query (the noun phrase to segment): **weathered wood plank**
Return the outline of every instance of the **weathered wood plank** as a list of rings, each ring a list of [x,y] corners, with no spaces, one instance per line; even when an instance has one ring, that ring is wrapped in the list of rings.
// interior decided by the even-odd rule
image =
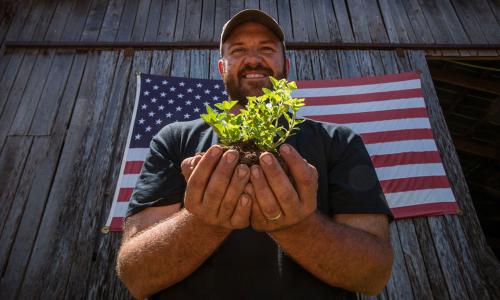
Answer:
[[[222,30],[223,25],[228,21],[230,17],[229,2],[228,0],[216,0],[215,7],[216,5],[215,12],[214,29],[213,40],[215,41],[219,41]]]
[[[140,1],[137,9],[136,14],[134,25],[131,38],[131,41],[138,42],[143,41],[144,36],[145,34],[148,17],[150,9],[151,0],[143,0],[145,1]]]
[[[387,293],[388,299],[414,299],[413,291],[407,271],[404,256],[403,250],[401,246],[400,236],[397,230],[397,226],[395,222],[390,223],[390,237],[393,250],[394,257],[392,270],[390,279],[387,284],[385,289]]]
[[[210,50],[210,58],[209,75],[209,79],[221,80],[221,76],[218,70],[218,61],[220,57],[219,52],[218,50]]]
[[[100,30],[99,35],[97,40],[101,42],[113,42],[118,32],[120,21],[125,5],[126,0],[110,0],[105,14],[103,20]]]
[[[336,17],[343,42],[354,42],[355,40],[353,31],[351,23],[347,9],[345,1],[341,0],[333,0],[333,4]]]
[[[292,19],[290,9],[290,5],[289,1],[285,0],[281,1],[277,1],[277,5],[278,19],[277,19],[284,32],[285,38],[285,40],[290,41],[294,40],[294,36],[292,24]]]
[[[20,70],[20,67],[23,61],[24,51],[18,52],[10,53],[2,57],[1,61],[6,63],[4,74],[0,82],[0,116],[7,102],[8,97],[11,89],[12,88],[17,75]]]
[[[260,0],[259,7],[260,5],[260,10],[264,11],[265,12],[275,19],[277,22],[278,20],[278,14],[276,0]]]
[[[216,10],[217,9],[216,4],[216,0],[204,0],[202,4],[203,5],[202,9],[201,20],[201,29],[199,37],[200,41],[207,41],[218,40],[218,38],[214,36],[214,29]]]
[[[117,36],[116,36],[115,40],[121,42],[126,42],[130,41],[134,27],[136,17],[137,9],[138,11],[139,0],[127,0],[124,7],[119,27]]]
[[[160,42],[168,41],[172,41],[174,36],[176,23],[177,13],[176,14],[177,8],[178,0],[163,0],[163,2],[158,32],[157,41]]]
[[[304,51],[297,51],[295,54],[295,61],[297,76],[297,80],[312,80],[314,79],[313,70],[312,72],[313,67],[311,65],[311,51],[307,50],[302,50]],[[319,66],[314,66],[317,67]]]
[[[156,41],[158,34],[159,26],[161,15],[162,4],[162,0],[152,0],[150,6],[149,14],[147,20],[146,31],[144,36],[143,41],[146,41],[151,42]]]
[[[410,43],[417,40],[414,33],[409,19],[402,5],[401,1],[378,0],[381,10],[382,16],[384,20],[384,24],[387,31],[388,36],[390,43]]]
[[[49,26],[54,15],[54,13],[56,9],[58,0],[48,0],[50,1],[45,1],[41,2],[43,7],[42,10],[43,12],[40,17],[34,30],[32,39],[35,40],[43,40],[47,32]]]
[[[319,63],[321,67],[322,78],[326,80],[330,80],[337,79],[341,78],[340,68],[337,56],[337,52],[332,50],[328,51],[324,50],[319,50]]]
[[[172,66],[171,73],[170,75],[174,77],[188,77],[189,75],[190,55],[190,51],[188,50],[177,50],[173,52]]]
[[[202,4],[203,4],[201,0],[191,0],[187,2],[186,11],[186,17],[184,27],[184,31],[182,36],[184,41],[195,41],[199,40],[200,32],[200,25],[202,9]]]
[[[210,66],[210,55],[209,50],[191,50],[190,58],[189,73],[189,78],[197,78],[208,79]]]
[[[324,0],[312,1],[314,16],[314,20],[316,28],[319,41],[333,41],[338,42],[342,41],[342,37],[340,31],[333,8],[331,1]]]
[[[96,41],[98,37],[101,26],[104,16],[106,12],[108,0],[93,0],[90,8],[82,34],[80,40],[83,41]]]
[[[43,54],[38,54],[37,61],[30,76],[22,97],[19,102],[20,102],[14,118],[9,130],[9,134],[18,135],[22,135],[27,134],[33,118],[42,93],[47,81],[47,77],[50,71],[54,56],[54,51],[50,51],[47,55]]]
[[[67,53],[56,53],[52,65],[51,69],[47,77],[47,82],[39,99],[34,116],[29,126],[29,130],[25,131],[27,127],[18,128],[22,131],[32,135],[46,135],[50,134],[52,126],[57,114],[57,111],[62,100],[63,93],[74,58],[74,54],[66,52]]]
[[[106,215],[109,205],[102,201],[106,193],[106,180],[109,176],[112,165],[114,149],[120,131],[119,128],[121,119],[120,116],[125,102],[123,101],[126,90],[133,57],[125,56],[122,50],[115,66],[115,75],[111,84],[111,92],[104,119],[103,127],[99,137],[98,146],[95,151],[96,157],[93,163],[94,167],[91,175],[87,194],[83,199],[82,212],[82,219],[80,224],[75,227],[79,228],[77,239],[73,239],[73,247],[71,271],[65,288],[64,299],[74,299],[83,294],[91,287],[81,282],[87,282],[87,280],[90,276],[93,264],[93,257],[97,240],[101,234],[99,230],[102,225],[99,221],[103,219],[102,215]]]
[[[63,1],[59,2],[57,6],[44,38],[42,38],[46,41],[59,41],[63,33],[72,9],[76,3],[75,4],[76,0],[71,0],[67,1]]]
[[[229,0],[229,5],[230,17],[234,16],[237,13],[245,8],[244,4],[245,6],[244,0]]]
[[[316,31],[316,26],[314,22],[312,22],[314,19],[313,13],[311,9],[306,9],[307,4],[302,0],[290,0],[291,13],[293,32],[293,40],[299,42],[318,41],[318,37]]]
[[[376,42],[383,43],[388,42],[387,34],[379,8],[377,4],[376,0],[348,0],[348,8],[350,13],[350,17],[356,41],[361,42]]]
[[[7,32],[5,35],[5,40],[13,40],[18,38],[21,33],[28,18],[34,2],[36,2],[32,0],[27,1],[21,5],[18,4],[15,9],[15,13],[9,27]]]
[[[179,0],[178,3],[176,17],[176,22],[174,34],[174,41],[181,41],[183,37],[184,30],[186,19],[187,0]],[[189,23],[192,20],[188,20]]]
[[[106,106],[107,95],[103,90],[110,87],[107,83],[110,79],[113,61],[100,60],[98,54],[89,54],[78,96],[73,112],[60,157],[61,164],[59,164],[41,221],[33,252],[27,265],[26,274],[21,288],[20,298],[34,298],[34,294],[40,295],[42,291],[51,287],[54,295],[61,295],[61,286],[65,284],[66,280],[51,280],[54,278],[67,278],[68,267],[70,264],[67,260],[73,251],[71,241],[75,236],[75,227],[81,216],[81,206],[85,203],[80,199],[86,194],[91,168],[91,163],[95,156],[94,150],[99,135],[95,133],[101,129],[103,113]],[[57,272],[63,272],[65,276],[60,277]],[[58,260],[51,260],[50,257],[58,257]]]
[[[85,26],[85,24],[91,5],[91,1],[79,1],[77,0],[75,4],[71,10],[68,20],[72,20],[68,23],[72,24],[69,26],[65,26],[62,36],[61,40],[66,41],[79,41]]]
[[[171,63],[172,59],[172,51],[154,51],[152,54],[152,59],[150,73],[152,74],[163,75],[167,76],[170,72]],[[134,83],[129,80],[130,84]]]
[[[296,55],[296,51],[294,50],[287,50],[286,53],[287,56],[290,61],[290,68],[288,76],[289,81],[290,80],[297,80],[297,70],[295,57]]]
[[[409,20],[416,38],[415,42],[426,43],[435,43],[434,37],[433,37],[428,23],[420,6],[416,0],[398,0],[398,6],[404,7],[407,16]]]
[[[338,57],[340,69],[342,77],[343,78],[355,77],[359,77],[361,73],[360,72],[360,65],[357,59],[356,52],[357,51],[352,51],[348,50],[346,51],[338,51]]]

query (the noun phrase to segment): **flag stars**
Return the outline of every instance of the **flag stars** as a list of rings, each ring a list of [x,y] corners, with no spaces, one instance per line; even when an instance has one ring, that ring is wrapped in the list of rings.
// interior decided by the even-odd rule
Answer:
[[[186,84],[184,82],[180,82],[179,85],[180,86],[184,86]]]
[[[176,96],[181,99],[185,96],[181,93]]]
[[[209,102],[205,101],[203,104],[206,106],[209,105]]]
[[[181,106],[177,106],[176,109],[176,111],[182,111],[182,107]]]
[[[201,110],[197,107],[192,110],[196,113],[197,113]]]
[[[175,101],[173,99],[169,99],[168,102],[168,104],[173,104]]]
[[[184,119],[186,119],[190,118],[190,114],[186,113],[185,115],[184,113]]]
[[[163,110],[164,108],[163,104],[162,106],[161,104],[158,108],[158,110]]]
[[[191,105],[192,102],[189,100],[188,100],[184,103],[187,105]]]
[[[161,92],[163,93],[160,93],[161,98],[162,97],[166,97],[166,93],[165,92]]]
[[[196,95],[195,98],[196,100],[200,100],[201,98],[201,96],[200,95]]]
[[[168,81],[164,80],[162,82],[163,85],[167,85],[168,83]]]
[[[145,121],[142,117],[139,121],[139,124],[144,124]]]
[[[176,89],[176,88],[172,86],[171,88],[170,86],[170,91],[175,91]]]
[[[192,88],[188,88],[187,91],[188,93],[192,93],[193,91],[193,89]]]
[[[152,111],[147,114],[151,117],[153,117],[155,114],[155,112]]]
[[[148,105],[147,104],[143,104],[141,107],[141,109],[145,110],[146,108],[147,110]]]
[[[148,77],[145,81],[148,83],[152,82],[151,81],[150,77],[149,79]]]
[[[159,88],[159,86],[155,85],[153,87],[154,90],[158,90]]]
[[[217,84],[215,85],[214,86],[215,89],[219,89],[220,86]]]
[[[141,134],[137,134],[136,136],[135,134],[135,140],[140,140],[142,135]]]
[[[210,94],[210,90],[207,89],[203,92],[206,94]]]
[[[161,119],[157,119],[155,123],[158,125],[159,125],[163,122],[162,121]]]
[[[147,96],[151,93],[148,91],[144,91],[144,95]]]
[[[152,128],[149,126],[145,128],[146,133],[147,132],[150,132]]]
[[[151,101],[152,103],[156,103],[157,101],[157,99],[156,98],[152,98]]]
[[[218,96],[214,96],[211,98],[215,101],[216,101],[220,98]]]
[[[222,92],[223,95],[227,95],[227,92],[225,91]]]
[[[203,85],[201,83],[197,83],[196,86],[196,87],[201,88]]]
[[[168,112],[170,113],[168,113],[164,115],[168,118],[171,118],[172,117],[172,113]]]

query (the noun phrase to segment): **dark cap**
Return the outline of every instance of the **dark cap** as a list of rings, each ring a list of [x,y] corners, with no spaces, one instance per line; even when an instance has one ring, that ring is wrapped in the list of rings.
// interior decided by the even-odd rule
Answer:
[[[220,54],[222,57],[222,46],[225,41],[229,36],[232,31],[241,24],[248,22],[254,22],[259,23],[265,26],[269,29],[279,38],[285,48],[284,41],[284,35],[283,31],[280,26],[276,21],[276,20],[264,12],[256,9],[246,9],[239,12],[235,15],[228,21],[227,21],[223,27],[220,40]]]

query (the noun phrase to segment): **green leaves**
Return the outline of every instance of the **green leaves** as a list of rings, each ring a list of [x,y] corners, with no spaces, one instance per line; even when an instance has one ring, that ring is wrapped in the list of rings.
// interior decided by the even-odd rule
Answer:
[[[283,143],[297,129],[296,126],[305,120],[296,120],[297,111],[304,105],[304,99],[291,98],[291,94],[292,90],[297,88],[295,82],[288,82],[284,79],[278,80],[272,77],[269,77],[273,85],[273,91],[263,87],[264,95],[256,97],[247,97],[248,101],[247,105],[245,109],[241,109],[238,115],[232,114],[230,111],[238,101],[224,101],[214,106],[223,112],[217,113],[211,107],[207,105],[207,114],[202,114],[201,118],[206,122],[212,126],[219,137],[222,144],[229,145],[239,142],[251,140],[263,151],[275,151],[277,147]],[[279,124],[279,120],[283,115],[288,126],[283,126]]]

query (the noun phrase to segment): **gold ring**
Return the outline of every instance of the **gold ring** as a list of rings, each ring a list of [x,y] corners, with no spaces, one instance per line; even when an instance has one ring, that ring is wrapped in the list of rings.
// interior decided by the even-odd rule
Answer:
[[[281,210],[278,215],[276,217],[270,218],[266,218],[270,221],[273,221],[278,220],[281,216],[282,215]]]

